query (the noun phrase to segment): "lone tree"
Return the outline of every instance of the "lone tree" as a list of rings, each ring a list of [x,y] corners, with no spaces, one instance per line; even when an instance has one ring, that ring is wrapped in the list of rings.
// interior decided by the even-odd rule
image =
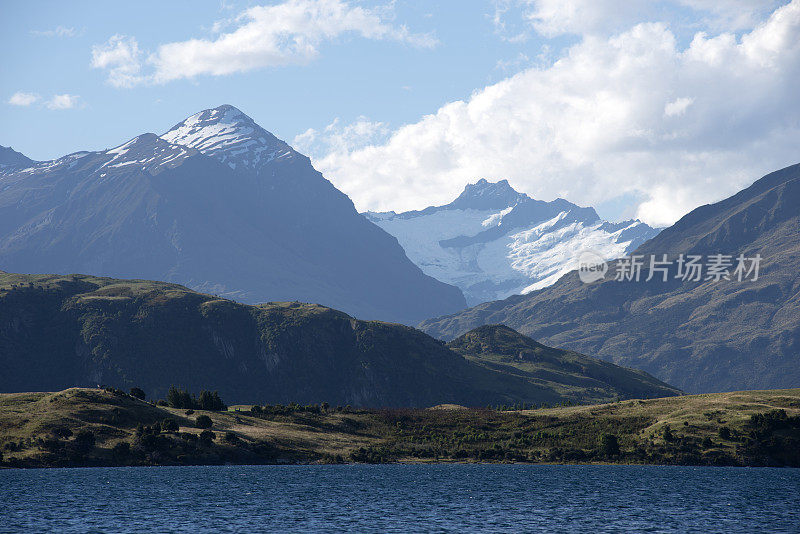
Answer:
[[[146,399],[146,395],[144,391],[138,387],[134,387],[130,389],[130,395],[135,398],[142,400]]]

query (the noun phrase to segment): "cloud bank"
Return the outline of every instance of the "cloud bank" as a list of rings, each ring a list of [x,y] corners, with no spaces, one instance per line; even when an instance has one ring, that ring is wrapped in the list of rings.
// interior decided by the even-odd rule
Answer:
[[[553,1],[530,2],[532,26],[543,33],[578,32],[582,38],[551,65],[530,68],[475,93],[467,100],[451,102],[417,122],[396,129],[382,141],[360,146],[330,138],[325,144],[330,149],[312,154],[316,167],[352,197],[359,209],[418,209],[434,203],[447,203],[469,182],[478,178],[507,179],[518,189],[545,200],[563,196],[577,203],[596,205],[624,197],[642,199],[630,213],[654,225],[667,225],[698,205],[728,196],[767,172],[799,161],[800,119],[800,0],[778,7],[745,33],[698,31],[688,45],[681,46],[667,22],[638,22],[622,31],[600,27],[613,11],[593,17],[594,9],[614,10],[615,1],[559,1],[567,10],[549,9]],[[682,0],[682,4],[704,4],[716,23],[737,27],[764,11],[766,2]],[[320,136],[336,136],[347,128],[339,126],[328,131],[302,134],[320,145]],[[587,17],[572,17],[569,7],[591,6]],[[648,14],[648,3],[640,1],[642,13]]]

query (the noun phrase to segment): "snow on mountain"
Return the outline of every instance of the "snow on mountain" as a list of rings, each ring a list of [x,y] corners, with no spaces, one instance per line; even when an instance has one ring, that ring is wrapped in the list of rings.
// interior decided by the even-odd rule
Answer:
[[[450,204],[402,213],[388,212],[364,214],[372,221],[397,238],[409,257],[428,275],[460,288],[470,305],[524,293],[551,285],[564,274],[577,267],[578,257],[583,250],[591,250],[609,260],[628,254],[645,241],[655,236],[658,231],[637,220],[614,223],[603,221],[592,208],[583,208],[561,199],[550,202],[538,201],[516,191],[504,180],[494,183],[481,179],[477,183],[467,185],[463,193]]]
[[[129,141],[115,148],[106,151],[105,156],[112,156],[96,170],[128,168],[145,171],[156,172],[166,167],[171,168],[180,165],[185,159],[199,153],[194,149],[170,143],[150,132],[136,137]]]
[[[224,105],[216,108],[205,110],[191,116],[178,124],[160,137],[167,142],[192,148],[233,168],[258,169],[265,164],[279,158],[288,158],[297,154],[290,146],[259,126],[249,117],[233,106]]]

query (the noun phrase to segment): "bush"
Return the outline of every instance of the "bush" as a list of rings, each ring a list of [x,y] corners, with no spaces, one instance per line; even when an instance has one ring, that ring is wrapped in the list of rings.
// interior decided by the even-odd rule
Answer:
[[[61,438],[68,438],[72,436],[73,432],[67,427],[60,426],[52,429],[51,432],[54,436]]]
[[[239,439],[237,435],[233,432],[229,431],[225,433],[224,438],[225,441],[231,443],[235,443],[239,441]]]
[[[173,419],[167,418],[162,421],[161,425],[161,429],[166,432],[175,432],[179,430],[179,426],[178,422]]]
[[[79,431],[75,438],[75,444],[78,450],[82,452],[89,452],[94,448],[95,444],[95,436],[93,432],[89,430],[86,429]]]
[[[201,415],[196,418],[196,424],[197,428],[205,429],[209,429],[213,426],[213,422],[209,416],[205,415]]]
[[[130,389],[130,394],[131,396],[140,400],[145,400],[146,396],[145,392],[141,389],[137,387],[134,387]]]
[[[41,440],[40,447],[44,450],[51,452],[55,452],[59,451],[64,448],[64,443],[56,438],[45,438],[47,439]]]
[[[729,440],[731,437],[731,432],[729,427],[725,426],[721,427],[720,426],[718,433],[720,438],[724,440]]]
[[[608,457],[617,456],[620,454],[620,450],[617,436],[613,434],[602,434],[599,439],[599,450],[602,455]]]
[[[205,445],[209,445],[212,443],[216,436],[212,431],[208,430],[204,430],[199,437],[200,442]]]
[[[120,458],[128,456],[130,452],[130,444],[127,442],[120,442],[116,444],[112,447],[112,452],[114,456]]]

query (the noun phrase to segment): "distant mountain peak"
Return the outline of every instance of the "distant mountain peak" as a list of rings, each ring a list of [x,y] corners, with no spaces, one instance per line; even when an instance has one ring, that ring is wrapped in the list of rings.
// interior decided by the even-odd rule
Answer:
[[[35,162],[21,153],[14,150],[10,147],[7,147],[0,145],[0,168],[15,166],[13,167],[27,166]]]
[[[226,104],[218,107],[204,110],[189,117],[176,125],[160,137],[165,141],[195,149],[235,169],[240,168],[257,169],[265,163],[279,158],[290,157],[296,153],[291,147],[261,127],[251,118],[234,106]]]
[[[640,222],[608,223],[602,220],[593,208],[579,206],[561,198],[550,201],[537,200],[515,190],[507,180],[491,182],[484,178],[466,186],[460,196],[449,204],[428,207],[420,211],[367,213],[367,218],[398,239],[408,255],[426,274],[461,288],[470,305],[528,292],[552,284],[564,274],[576,268],[580,250],[590,249],[610,260],[626,255],[659,232]]]
[[[495,182],[489,182],[486,178],[482,178],[473,184],[467,184],[464,190],[448,207],[459,209],[501,209],[510,206],[523,199],[527,198],[527,195],[518,192],[512,188],[506,179]]]

